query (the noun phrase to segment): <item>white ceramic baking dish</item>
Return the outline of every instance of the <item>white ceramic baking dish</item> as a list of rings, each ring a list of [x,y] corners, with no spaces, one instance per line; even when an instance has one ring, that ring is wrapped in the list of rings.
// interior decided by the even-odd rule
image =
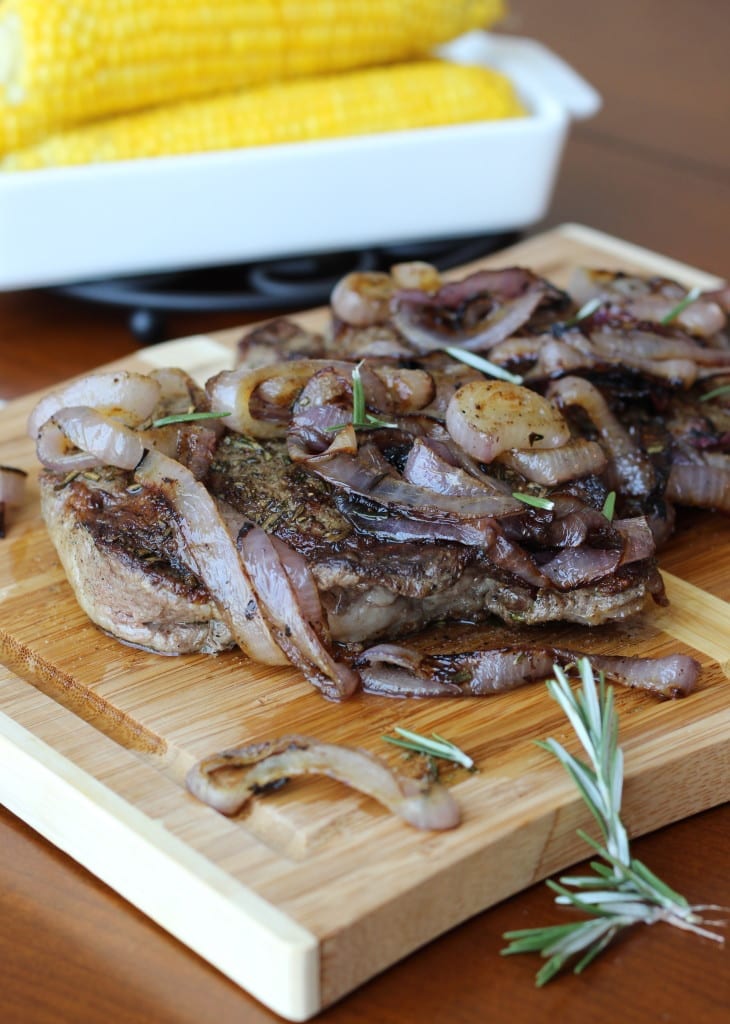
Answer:
[[[599,94],[563,61],[534,40],[476,32],[463,37],[441,51],[452,59],[498,67],[511,77],[531,115],[526,118],[216,153],[17,173],[0,173],[0,289],[10,289],[336,250],[490,233],[524,227],[539,220],[548,207],[570,119],[591,117],[600,107]]]

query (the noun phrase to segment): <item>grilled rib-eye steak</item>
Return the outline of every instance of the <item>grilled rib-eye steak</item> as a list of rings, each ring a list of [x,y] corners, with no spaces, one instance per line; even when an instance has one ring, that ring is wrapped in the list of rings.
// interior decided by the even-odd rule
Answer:
[[[330,326],[317,336],[285,321],[272,321],[241,340],[238,366],[208,381],[204,392],[180,370],[95,375],[43,399],[30,419],[44,471],[41,483],[43,515],[81,605],[97,625],[128,643],[168,654],[217,651],[236,643],[252,657],[271,665],[290,661],[330,698],[348,697],[361,682],[351,646],[394,639],[444,620],[480,621],[491,615],[528,625],[560,620],[593,625],[634,615],[649,596],[661,604],[665,597],[653,554],[674,527],[674,503],[730,508],[727,429],[730,357],[724,292],[690,300],[680,286],[603,275],[582,284],[599,292],[583,307],[548,282],[521,268],[475,274],[443,285],[434,268],[412,263],[378,275],[351,274],[334,289]],[[373,660],[409,673],[416,662],[404,648],[381,642]]]
[[[493,562],[482,548],[445,541],[394,542],[359,533],[337,506],[333,487],[289,460],[283,442],[258,443],[227,433],[216,450],[206,482],[218,502],[233,537],[245,521],[257,523],[304,555],[316,581],[332,638],[343,643],[406,635],[439,620],[480,621],[492,613],[507,621],[530,624],[562,619],[591,625],[632,615],[642,607],[648,592],[658,592],[662,586],[652,560],[629,564],[594,584],[567,590],[533,587]],[[195,570],[180,537],[175,515],[162,493],[134,483],[133,474],[108,469],[80,475],[66,483],[51,473],[41,478],[42,512],[79,604],[98,626],[125,642],[167,654],[217,651],[233,644],[231,633]]]

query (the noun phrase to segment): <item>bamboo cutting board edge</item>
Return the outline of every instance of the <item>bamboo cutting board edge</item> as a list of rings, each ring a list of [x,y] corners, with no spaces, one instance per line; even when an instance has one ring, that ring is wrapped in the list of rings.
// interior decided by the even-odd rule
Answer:
[[[0,710],[0,802],[24,821],[214,966],[280,1014],[294,1020],[305,1020],[319,1010],[319,944],[316,936],[243,885],[146,814]],[[161,785],[156,772],[133,759],[135,775],[151,773],[150,786]],[[122,766],[125,752],[109,741],[116,748],[114,754]],[[0,679],[8,686],[11,677],[0,669]],[[64,712],[58,716],[58,728],[63,728]]]
[[[518,812],[519,828],[498,830],[487,842],[468,837],[461,852],[440,868],[373,905],[370,913],[333,935],[319,936],[226,873],[177,835],[174,827],[139,809],[124,795],[131,782],[162,789],[167,781],[156,770],[105,737],[93,736],[95,747],[108,746],[108,779],[104,784],[60,751],[71,713],[57,706],[51,698],[39,693],[31,704],[36,733],[20,724],[24,713],[0,714],[0,802],[206,960],[282,1016],[303,1021],[392,963],[474,914],[581,859],[586,851],[575,830],[588,824],[584,805],[567,777],[559,776],[541,796],[539,814],[532,803]],[[631,835],[639,835],[730,799],[730,714],[726,707],[676,733],[670,753],[664,736],[656,732],[649,743],[626,743],[626,819]],[[24,683],[0,668],[6,698],[15,690],[22,702]],[[647,817],[646,794],[662,796]],[[72,721],[77,731],[96,733],[91,725]],[[520,857],[514,857],[514,839],[519,833]],[[201,817],[220,817],[200,806]],[[46,721],[39,728],[39,711]]]
[[[202,936],[189,917],[184,923],[157,908],[144,883],[132,893],[129,878],[109,879],[110,884],[165,927],[278,1012],[293,1019],[304,1019],[439,933],[519,889],[575,861],[582,855],[573,830],[581,823],[580,804],[567,781],[551,782],[550,804],[542,814],[523,807],[519,835],[529,848],[520,858],[513,857],[508,836],[498,836],[489,842],[474,836],[469,784],[456,786],[465,801],[467,819],[461,872],[451,870],[455,861],[450,837],[420,844],[435,860],[431,867],[417,862],[414,878],[347,918],[345,913],[338,925],[315,914],[305,898],[293,902],[287,912],[224,872],[228,888],[251,894],[247,907],[254,935],[264,920],[288,921],[297,935],[294,972],[289,989],[285,980],[292,963],[285,952],[279,956],[280,975],[250,970],[250,964],[221,962],[215,935]],[[688,712],[683,730],[676,730],[672,750],[667,751],[659,715],[643,744],[631,733],[627,742],[627,819],[635,835],[730,798],[730,708],[716,680],[711,690],[696,697],[707,712],[703,720]],[[605,265],[635,267],[678,277],[688,284],[713,285],[717,278],[578,225],[566,225],[479,263],[534,262],[550,277],[550,261],[565,265],[570,250],[594,250],[597,259],[605,253]],[[4,757],[36,775],[42,792],[60,783],[56,770],[64,748],[63,725],[76,718],[41,692],[33,691],[33,709],[26,710],[28,743],[19,741],[22,715],[5,717],[0,728]],[[681,602],[657,620],[664,633],[700,651],[727,674],[730,651],[720,632],[727,604],[682,579],[668,581]],[[150,370],[151,366],[181,363],[200,378],[227,365],[239,331],[232,330],[165,343],[112,365]],[[125,822],[128,808],[155,828],[143,829],[153,872],[161,852],[155,845],[160,822],[135,808],[134,796],[126,800],[66,756],[82,796],[73,797],[94,820],[107,821],[109,795]],[[48,823],[17,777],[17,790],[7,795],[9,808],[64,848],[104,879],[103,847],[74,851],[78,836],[63,833],[62,822]],[[11,404],[0,417],[18,427],[38,396],[31,396]],[[183,850],[210,865],[203,842],[185,841],[166,828],[165,837],[181,842]],[[4,450],[3,461],[28,462],[29,442],[17,440]],[[483,870],[495,864],[494,850],[501,851],[491,890],[484,890]],[[50,715],[46,743],[37,738],[36,713]],[[4,693],[28,684],[0,670]],[[113,743],[85,723],[75,725],[102,745]],[[676,769],[670,793],[660,783],[670,761]],[[142,772],[156,772],[127,751],[118,751]],[[87,780],[104,795],[99,805],[86,796]],[[313,310],[296,318],[315,325],[320,314]],[[13,594],[0,580],[0,603]],[[246,927],[246,913],[236,918],[236,927]],[[171,784],[158,774],[160,788]]]

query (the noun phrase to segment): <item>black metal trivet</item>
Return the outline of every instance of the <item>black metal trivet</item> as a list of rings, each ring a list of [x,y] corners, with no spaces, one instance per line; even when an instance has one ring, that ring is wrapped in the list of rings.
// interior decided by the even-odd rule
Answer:
[[[425,260],[444,270],[481,257],[511,244],[519,236],[512,232],[475,237],[367,248],[362,250],[309,255],[236,265],[84,282],[61,287],[55,290],[75,298],[129,309],[129,328],[140,344],[152,344],[165,339],[165,315],[180,312],[279,311],[319,305],[327,302],[334,284],[345,274],[354,270],[385,270],[394,263],[412,260]]]

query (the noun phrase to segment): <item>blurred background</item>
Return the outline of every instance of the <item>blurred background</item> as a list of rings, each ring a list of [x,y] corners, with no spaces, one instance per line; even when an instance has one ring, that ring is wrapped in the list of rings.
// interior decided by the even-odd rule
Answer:
[[[730,19],[723,0],[614,0],[609,4],[586,5],[578,0],[558,0],[553,5],[534,0],[514,0],[503,29],[540,39],[587,77],[603,97],[603,108],[592,121],[576,125],[571,133],[554,199],[545,225],[577,220],[730,278],[730,77],[727,60],[730,43]]]
[[[730,276],[727,239],[730,229],[730,151],[728,123],[730,80],[726,70],[729,29],[724,5],[717,0],[697,0],[690,5],[679,0],[614,0],[613,4],[588,6],[575,0],[561,0],[549,5],[539,0],[513,0],[495,32],[535,39],[550,48],[595,87],[604,102],[598,115],[572,124],[546,214],[534,222],[518,226],[515,233],[532,234],[565,221],[581,222],[726,277]],[[111,360],[133,349],[142,340],[155,340],[229,326],[265,316],[272,310],[170,313],[145,319],[145,309],[136,310],[135,334],[130,331],[130,309],[84,303],[54,290],[27,289],[0,292],[0,399],[37,387],[89,368],[88,334],[92,332],[99,338],[92,365]],[[59,366],[49,365],[48,357],[27,353],[19,363],[16,355],[27,335],[51,330],[58,339]],[[509,240],[510,231],[485,240],[487,246]],[[12,247],[15,241],[5,232],[0,247]],[[0,170],[0,186],[12,176]],[[303,298],[300,307],[315,304]]]

